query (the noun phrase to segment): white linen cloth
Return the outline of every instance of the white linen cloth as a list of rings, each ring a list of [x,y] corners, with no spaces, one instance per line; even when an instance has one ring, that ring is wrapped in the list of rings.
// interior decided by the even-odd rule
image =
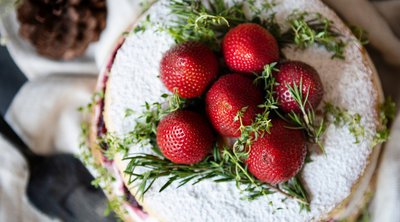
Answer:
[[[9,41],[9,47],[18,65],[32,80],[24,85],[9,108],[6,118],[32,150],[37,153],[46,154],[61,152],[67,152],[76,153],[78,148],[78,139],[81,117],[76,111],[78,106],[84,105],[89,101],[97,76],[80,75],[76,68],[77,64],[73,63],[67,64],[63,75],[52,73],[51,64],[41,63],[42,67],[34,72],[29,72],[30,68],[35,67],[34,63],[41,60],[31,53],[33,63],[25,66],[18,56],[27,49],[14,47]],[[382,1],[352,0],[323,0],[351,24],[361,26],[368,31],[373,48],[370,52],[381,77],[385,92],[393,95],[396,102],[400,105],[400,89],[398,89],[400,68],[400,0]],[[23,158],[7,143],[0,136],[0,145],[3,152],[0,158],[0,221],[49,221],[48,217],[40,213],[30,205],[24,192],[27,178],[26,164]],[[400,136],[400,117],[394,123],[392,139],[387,143],[379,171],[378,187],[373,203],[370,209],[374,221],[396,222],[400,217],[400,212],[398,208],[400,204],[400,144],[397,140]],[[95,60],[98,68],[103,63],[118,35],[140,14],[139,1],[130,0],[109,1],[110,13],[113,18],[108,18],[108,25],[97,46],[96,58],[92,57],[92,64]],[[98,72],[96,67],[93,74]]]

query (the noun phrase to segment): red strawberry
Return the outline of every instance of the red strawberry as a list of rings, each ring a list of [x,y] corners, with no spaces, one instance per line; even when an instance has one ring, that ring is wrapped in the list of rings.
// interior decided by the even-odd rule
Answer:
[[[304,133],[300,130],[287,128],[288,124],[280,119],[274,119],[272,123],[270,134],[266,134],[253,143],[250,150],[249,157],[246,162],[249,172],[253,174],[258,179],[261,181],[272,184],[277,184],[288,180],[297,174],[302,167],[306,156],[306,139]]]
[[[222,49],[226,64],[232,70],[238,72],[250,73],[262,71],[265,65],[279,60],[279,48],[276,39],[265,29],[259,25],[250,23],[244,23],[246,24],[241,24],[227,32],[222,42]]]
[[[161,120],[157,128],[157,143],[163,155],[174,163],[183,164],[193,164],[202,161],[211,151],[213,147],[214,137],[211,127],[206,119],[201,115],[191,111],[180,110],[169,114]]]
[[[315,69],[309,65],[305,63],[298,61],[288,61],[283,63],[279,67],[279,72],[274,75],[277,83],[280,83],[275,86],[275,90],[279,107],[285,112],[289,112],[293,111],[297,113],[301,112],[300,108],[296,102],[291,95],[287,86],[288,84],[292,87],[294,87],[294,82],[299,88],[302,81],[302,96],[303,100],[306,98],[308,90],[309,92],[308,99],[307,100],[306,109],[313,108],[317,107],[321,101],[323,96],[323,86],[319,75]]]
[[[238,74],[229,74],[224,76],[223,76],[216,82],[212,86],[206,96],[206,111],[213,126],[221,135],[229,137],[239,137],[240,133],[239,129],[240,125],[239,121],[234,122],[234,119],[237,114],[242,108],[247,107],[242,118],[244,125],[249,125],[254,121],[256,114],[262,111],[261,109],[256,106],[263,103],[263,98],[262,91],[253,84],[253,80],[249,77]]]
[[[194,42],[188,42],[176,46],[167,51],[162,58],[160,70],[161,74],[161,79],[167,88],[174,93],[176,89],[178,95],[183,98],[192,98],[200,96],[203,94],[206,88],[214,78],[216,78],[218,71],[218,60],[214,53],[206,46],[200,43]]]

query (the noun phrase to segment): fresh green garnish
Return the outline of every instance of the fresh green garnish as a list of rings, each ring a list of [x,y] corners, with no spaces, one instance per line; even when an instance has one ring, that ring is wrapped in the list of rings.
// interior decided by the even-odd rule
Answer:
[[[153,25],[150,19],[150,15],[148,14],[146,17],[146,19],[142,21],[133,29],[133,33],[135,33],[144,32],[149,26],[151,27]]]
[[[274,90],[275,80],[271,73],[274,71],[279,71],[275,68],[277,63],[273,63],[271,64],[265,65],[264,69],[261,75],[257,75],[256,79],[254,80],[254,84],[263,85],[265,93],[265,98],[264,103],[259,105],[258,107],[263,109],[263,112],[257,114],[252,124],[248,125],[243,125],[242,119],[248,107],[244,107],[240,110],[239,110],[234,119],[234,123],[235,122],[239,121],[240,125],[239,130],[241,132],[241,136],[237,139],[233,146],[233,150],[235,155],[240,159],[247,159],[248,155],[249,149],[245,153],[246,148],[250,147],[252,143],[260,137],[264,136],[265,133],[269,133],[270,126],[272,126],[270,116],[270,111],[278,108],[276,99],[274,97]]]
[[[309,202],[307,194],[305,191],[305,189],[299,177],[300,176],[296,176],[294,177],[288,181],[283,183],[281,187],[291,195],[295,196],[305,201],[305,203],[300,203],[300,211],[304,210],[309,211],[311,210],[309,204],[305,204]]]
[[[80,153],[78,157],[84,164],[86,166],[94,170],[95,172],[95,178],[92,182],[92,185],[96,187],[100,187],[106,194],[114,197],[109,201],[108,206],[104,213],[107,215],[112,211],[116,212],[117,216],[121,218],[127,213],[123,205],[125,198],[124,196],[116,196],[113,192],[113,184],[115,180],[114,176],[108,169],[103,167],[102,165],[95,161],[90,150],[91,149],[89,143],[88,143],[90,123],[85,120],[81,123],[80,146]],[[104,96],[103,92],[93,94],[91,102],[87,105],[78,109],[87,120],[91,112],[94,107]]]
[[[276,70],[276,63],[272,63],[265,66],[263,71],[261,75],[257,76],[253,83],[258,84],[262,84],[266,93],[265,98],[265,102],[257,107],[264,109],[263,112],[257,114],[252,124],[248,125],[243,125],[242,119],[248,107],[244,107],[240,110],[238,112],[234,119],[234,123],[235,122],[239,121],[240,125],[239,130],[241,132],[241,136],[237,139],[233,146],[234,154],[240,159],[247,159],[249,148],[245,153],[246,148],[251,146],[251,144],[266,133],[268,133],[271,126],[270,111],[277,108],[277,102],[273,95],[274,93],[273,88],[275,84],[275,80],[272,75],[272,72]]]
[[[97,92],[92,95],[91,100],[86,106],[82,106],[78,108],[78,111],[84,114],[89,114],[91,112],[93,108],[100,100],[104,98],[104,92]]]
[[[344,50],[347,44],[339,37],[341,37],[340,33],[333,27],[333,22],[325,17],[318,13],[310,13],[306,12],[294,11],[287,20],[290,25],[290,30],[283,34],[282,37],[281,42],[284,43],[294,44],[298,47],[303,49],[311,46],[315,44],[325,47],[328,51],[333,52],[332,58],[337,58],[344,59]]]
[[[161,27],[161,30],[170,34],[175,40],[178,43],[190,41],[198,41],[206,43],[214,48],[219,48],[219,42],[230,27],[246,22],[246,18],[242,9],[243,5],[242,3],[236,3],[232,6],[228,7],[223,0],[212,0],[208,1],[210,7],[209,8],[203,5],[201,1],[183,0],[172,0],[169,5],[172,15],[179,17],[170,25]]]
[[[232,148],[233,153],[238,160],[247,159],[250,151],[251,146],[254,141],[258,140],[259,137],[263,137],[265,133],[269,133],[269,130],[272,125],[269,116],[269,109],[265,109],[263,113],[257,114],[254,122],[250,125],[244,125],[242,119],[248,107],[243,107],[237,114],[234,119],[235,122],[239,121],[240,125],[239,130],[241,132],[241,136],[236,140]]]
[[[98,138],[96,143],[98,144],[101,149],[103,155],[109,160],[113,160],[115,156],[117,153],[126,154],[128,151],[128,145],[127,147],[128,142],[113,134],[114,133],[107,132],[106,134]]]
[[[178,187],[188,184],[195,184],[207,179],[217,182],[235,182],[237,187],[245,194],[246,199],[251,200],[274,193],[280,193],[286,197],[298,201],[303,209],[309,210],[309,201],[305,190],[298,177],[294,177],[289,181],[275,186],[261,182],[248,172],[244,161],[248,155],[248,150],[244,149],[249,146],[259,137],[269,132],[271,126],[270,111],[277,108],[277,102],[274,96],[273,86],[276,84],[271,72],[276,71],[276,63],[265,65],[263,72],[256,78],[255,82],[262,85],[266,91],[265,103],[260,105],[264,112],[257,115],[255,121],[249,126],[244,126],[241,119],[247,108],[243,107],[234,119],[241,122],[240,130],[242,135],[237,141],[232,149],[215,147],[213,154],[200,163],[191,165],[184,165],[176,164],[163,157],[156,143],[156,131],[158,123],[164,116],[185,106],[188,102],[175,95],[162,95],[167,100],[163,103],[146,103],[144,112],[137,117],[134,129],[126,135],[120,138],[109,133],[99,140],[99,144],[104,146],[103,154],[108,158],[112,159],[116,153],[122,152],[129,164],[125,171],[130,177],[129,182],[138,186],[138,194],[142,197],[159,177],[168,177],[167,183],[159,190],[163,190],[174,183],[178,183]],[[134,33],[144,32],[148,27],[157,27],[157,30],[169,33],[177,43],[189,41],[200,41],[212,47],[216,51],[220,50],[220,42],[227,31],[238,24],[249,22],[257,23],[268,29],[277,39],[281,45],[294,45],[302,49],[309,47],[315,44],[325,47],[328,51],[333,52],[333,58],[344,58],[344,49],[346,44],[341,38],[340,34],[335,30],[331,21],[319,14],[295,11],[287,20],[290,29],[282,34],[273,10],[275,3],[266,1],[258,5],[254,0],[246,1],[242,3],[235,2],[229,6],[222,0],[208,0],[206,5],[202,1],[182,0],[172,0],[169,4],[172,13],[176,18],[172,23],[165,25],[152,22],[149,16],[133,29]],[[312,108],[306,108],[308,95],[303,99],[302,92],[302,84],[298,85],[288,86],[291,94],[302,110],[301,114],[290,113],[289,118],[295,123],[297,128],[305,130],[309,138],[323,150],[321,139],[326,127],[323,119],[318,121]],[[128,147],[133,144],[146,145],[151,146],[155,154],[136,154],[132,156],[127,155]],[[133,110],[127,109],[124,117],[131,117],[136,114]],[[250,19],[244,13],[243,7],[248,8],[253,15]],[[108,183],[109,178],[104,181],[99,180],[93,183],[100,185]],[[137,167],[147,170],[142,173],[134,172]]]
[[[349,26],[353,34],[362,45],[367,45],[369,42],[368,37],[368,33],[362,28],[358,26],[350,25]]]
[[[206,43],[214,49],[219,51],[219,44],[222,38],[229,29],[237,25],[250,22],[259,24],[269,30],[275,37],[281,45],[293,44],[302,49],[307,48],[315,44],[323,46],[329,51],[333,53],[333,58],[344,58],[344,50],[346,43],[340,38],[340,34],[333,28],[333,22],[320,14],[295,11],[290,15],[287,21],[291,29],[282,34],[281,29],[275,18],[275,14],[273,10],[276,4],[274,1],[265,1],[258,6],[254,0],[247,1],[243,3],[236,2],[231,6],[227,6],[223,0],[207,0],[209,7],[206,7],[201,1],[181,0],[172,0],[170,4],[171,14],[179,17],[170,25],[158,27],[160,31],[165,31],[171,35],[177,43],[192,41],[197,41]],[[244,7],[248,7],[253,16],[249,18],[244,13]]]
[[[264,69],[260,76],[259,74],[253,82],[257,85],[262,84],[264,89],[265,94],[265,103],[261,105],[260,104],[260,108],[264,108],[265,110],[276,109],[278,108],[276,99],[274,95],[275,94],[274,89],[274,88],[276,84],[275,79],[272,74],[279,71],[276,66],[277,66],[277,63],[272,63],[264,66]]]
[[[156,143],[155,138],[158,122],[165,116],[170,113],[182,108],[187,100],[181,98],[175,93],[170,95],[168,94],[164,94],[160,96],[166,100],[162,103],[157,102],[150,104],[146,102],[144,106],[145,109],[143,113],[136,118],[136,123],[134,129],[126,135],[123,141],[119,141],[116,146],[118,151],[125,151],[127,146],[131,144],[139,144],[143,146],[150,144],[154,147]],[[125,116],[130,116],[135,112],[128,108],[125,112]],[[159,153],[158,149],[155,149],[156,152]]]
[[[393,101],[391,97],[387,97],[385,101],[380,107],[379,117],[381,126],[380,126],[375,135],[373,138],[372,147],[374,147],[377,145],[387,141],[389,138],[390,133],[389,126],[390,122],[394,120],[396,113],[396,105]]]
[[[324,106],[325,113],[331,115],[333,118],[333,123],[337,126],[339,126],[348,125],[350,133],[354,136],[356,144],[360,142],[360,138],[366,137],[365,136],[365,129],[361,122],[361,115],[357,113],[353,114],[346,110],[339,107],[335,106],[330,103],[325,103],[325,108]]]
[[[305,191],[303,187],[299,185],[299,181],[295,180],[291,182],[293,185],[287,185],[287,184],[275,186],[265,183],[259,181],[247,171],[243,160],[237,158],[231,149],[225,147],[221,150],[215,145],[213,155],[208,157],[203,161],[197,164],[187,165],[176,164],[161,156],[148,154],[137,154],[133,156],[129,156],[125,158],[130,161],[125,172],[130,176],[129,183],[136,183],[138,188],[138,195],[143,198],[143,196],[157,179],[161,177],[168,177],[167,182],[161,187],[160,192],[164,190],[174,182],[178,183],[178,188],[189,183],[194,185],[206,179],[216,182],[235,182],[237,187],[245,194],[244,199],[253,200],[263,196],[269,195],[273,193],[279,193],[288,198],[295,200],[304,205],[309,205],[307,198],[304,198]],[[148,169],[143,173],[134,173],[137,167]]]
[[[156,180],[161,177],[166,177],[169,179],[160,190],[160,192],[172,184],[177,183],[179,187],[188,183],[195,184],[207,179],[211,179],[217,182],[235,182],[237,187],[245,194],[245,199],[252,200],[262,196],[277,192],[297,201],[303,206],[309,206],[306,196],[306,192],[299,180],[295,180],[287,184],[286,183],[278,186],[274,186],[259,181],[247,171],[245,161],[248,155],[247,147],[260,136],[269,131],[271,124],[269,116],[270,109],[277,109],[276,102],[273,98],[272,94],[267,94],[267,103],[260,105],[264,108],[264,112],[257,115],[255,121],[249,126],[243,126],[242,119],[247,107],[240,110],[234,120],[241,122],[240,126],[241,136],[237,141],[232,149],[225,147],[220,149],[216,145],[212,156],[208,156],[205,160],[197,164],[189,165],[176,164],[165,158],[161,153],[155,142],[150,143],[156,154],[137,154],[125,157],[129,162],[128,166],[124,172],[130,176],[129,183],[138,187],[138,195],[142,198]],[[161,118],[170,112],[174,111],[183,107],[187,101],[182,101],[179,97],[173,96],[168,96],[168,103],[163,106],[159,103],[154,103],[151,107],[147,102],[145,112],[141,115],[134,130],[126,137],[131,143],[149,145],[149,141],[155,141],[156,135],[156,128]],[[265,86],[265,90],[270,90],[275,83],[272,74],[275,64],[266,65],[263,75],[256,80]],[[145,170],[139,174],[134,171],[137,167]]]
[[[300,79],[300,83],[296,84],[294,81],[292,85],[288,84],[287,85],[289,92],[294,100],[298,105],[301,111],[301,114],[296,113],[292,111],[292,112],[288,114],[289,119],[296,125],[296,128],[305,130],[307,134],[308,138],[310,138],[312,143],[316,143],[319,147],[322,152],[325,153],[324,147],[322,141],[322,137],[326,129],[326,124],[324,119],[317,121],[315,112],[313,107],[309,104],[308,100],[309,92],[309,87],[307,90],[307,94],[303,99],[303,88],[302,79]]]

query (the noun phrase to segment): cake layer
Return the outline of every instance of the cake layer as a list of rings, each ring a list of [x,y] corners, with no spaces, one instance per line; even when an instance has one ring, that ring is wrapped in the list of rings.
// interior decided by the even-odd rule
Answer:
[[[281,201],[284,197],[279,194],[275,194],[252,201],[241,200],[242,196],[233,183],[215,183],[211,181],[205,181],[193,186],[187,185],[177,189],[173,185],[160,193],[159,189],[167,181],[161,177],[146,194],[141,203],[146,211],[153,217],[163,221],[215,221],[223,219],[229,221],[310,221],[330,218],[335,211],[346,203],[353,190],[359,185],[368,184],[368,176],[362,177],[365,171],[367,175],[372,175],[374,165],[369,164],[371,157],[375,162],[380,149],[372,149],[371,144],[377,125],[377,107],[382,98],[380,86],[373,68],[362,48],[349,31],[333,12],[317,0],[286,0],[277,2],[276,10],[278,23],[283,24],[286,17],[294,10],[320,13],[334,21],[336,27],[349,42],[345,52],[346,60],[331,59],[331,54],[324,49],[316,46],[303,50],[286,47],[283,51],[288,58],[303,61],[313,66],[319,73],[325,89],[324,101],[331,103],[352,113],[360,113],[362,117],[361,121],[366,130],[366,137],[357,145],[347,126],[340,127],[330,124],[323,139],[327,156],[311,153],[312,162],[305,165],[301,174],[311,199],[311,212],[300,211],[299,206],[294,200]],[[143,32],[130,35],[117,53],[107,85],[104,118],[108,130],[122,136],[132,130],[138,116],[143,110],[144,103],[161,102],[161,95],[168,92],[159,79],[159,63],[164,52],[174,45],[173,39],[165,33],[156,32],[155,28],[150,28]],[[148,11],[153,21],[168,22],[171,18],[168,9],[165,5],[169,1],[159,1]],[[151,152],[149,147],[131,146],[130,154]],[[128,162],[121,160],[121,156],[115,156],[115,162],[122,173]],[[124,111],[128,108],[135,110],[135,114],[127,118]],[[135,194],[135,186],[131,184],[129,188]]]

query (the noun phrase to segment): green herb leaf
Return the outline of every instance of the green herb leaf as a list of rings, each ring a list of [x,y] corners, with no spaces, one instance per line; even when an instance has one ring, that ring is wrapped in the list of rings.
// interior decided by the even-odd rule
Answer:
[[[305,210],[309,212],[311,210],[309,205],[308,200],[307,194],[304,187],[301,182],[301,180],[297,177],[299,176],[296,176],[294,177],[288,181],[282,184],[282,189],[289,193],[290,194],[299,198],[306,201],[304,202],[306,203],[301,203],[300,206],[300,211]]]
[[[389,138],[390,134],[389,126],[390,124],[394,119],[397,111],[396,109],[396,105],[393,101],[391,97],[387,97],[385,101],[380,107],[379,117],[380,123],[381,124],[373,138],[372,145],[370,146],[374,147],[379,144],[386,142]]]
[[[303,96],[303,89],[302,78],[298,86],[294,81],[292,85],[288,84],[286,85],[292,97],[298,105],[301,111],[301,114],[296,113],[292,111],[292,112],[288,114],[289,119],[296,125],[297,129],[301,129],[305,130],[312,143],[317,144],[322,152],[325,153],[324,147],[322,141],[322,137],[326,129],[326,125],[324,120],[317,121],[314,109],[309,103],[308,100],[309,92],[309,88],[307,89],[307,93],[304,99]],[[280,116],[285,119],[281,114]]]
[[[360,138],[366,137],[365,136],[365,129],[361,122],[361,115],[357,113],[352,114],[346,110],[339,107],[335,106],[330,103],[325,103],[325,108],[324,106],[325,114],[329,114],[334,118],[333,123],[337,126],[339,126],[348,125],[350,133],[354,136],[356,144],[360,142]]]
[[[123,196],[115,196],[115,193],[113,193],[113,184],[115,180],[113,173],[109,171],[105,168],[99,163],[95,161],[93,157],[91,152],[91,148],[88,141],[89,136],[89,132],[90,122],[85,120],[81,123],[80,148],[80,153],[78,157],[84,164],[86,166],[93,169],[95,172],[95,178],[92,182],[93,186],[102,188],[107,195],[114,198],[109,200],[108,206],[104,213],[107,215],[112,211],[116,212],[116,215],[122,219],[127,212],[123,206],[126,197]],[[87,105],[78,109],[84,116],[83,120],[84,119],[90,119],[87,117],[91,114],[94,107],[104,96],[103,92],[93,94],[91,102]]]
[[[290,25],[290,29],[282,35],[281,44],[294,44],[300,48],[304,49],[309,47],[315,44],[320,45],[324,47],[329,51],[333,53],[332,58],[337,58],[344,59],[344,51],[346,44],[341,38],[340,33],[333,26],[333,22],[322,15],[318,13],[311,13],[305,12],[295,11],[288,17],[287,21]]]
[[[244,199],[253,200],[265,195],[269,195],[276,192],[280,193],[286,197],[293,199],[304,205],[308,205],[308,200],[304,198],[306,196],[306,192],[298,179],[295,181],[296,187],[289,189],[286,192],[277,186],[273,186],[259,181],[247,171],[243,159],[238,158],[231,149],[227,148],[221,149],[215,146],[213,154],[200,163],[191,165],[186,165],[176,164],[161,156],[146,154],[137,154],[124,158],[130,161],[125,171],[129,176],[129,183],[137,183],[139,197],[143,198],[143,196],[151,187],[154,182],[161,177],[168,177],[167,182],[163,185],[159,191],[161,192],[176,182],[178,187],[182,186],[190,182],[194,185],[206,179],[210,179],[215,178],[214,182],[235,182],[237,187],[245,194]],[[139,167],[147,169],[146,173],[136,173],[135,169]]]
[[[190,41],[198,41],[206,43],[215,49],[219,49],[219,42],[223,35],[231,26],[246,22],[246,20],[241,3],[236,3],[232,6],[228,7],[223,0],[212,0],[208,1],[210,7],[209,8],[203,5],[201,1],[181,0],[172,0],[170,3],[171,14],[179,17],[172,25],[170,25],[159,27],[160,31],[167,31],[175,40],[178,43]]]
[[[352,32],[359,42],[363,45],[367,45],[369,42],[368,37],[368,33],[362,28],[358,26],[350,25],[349,26]]]

